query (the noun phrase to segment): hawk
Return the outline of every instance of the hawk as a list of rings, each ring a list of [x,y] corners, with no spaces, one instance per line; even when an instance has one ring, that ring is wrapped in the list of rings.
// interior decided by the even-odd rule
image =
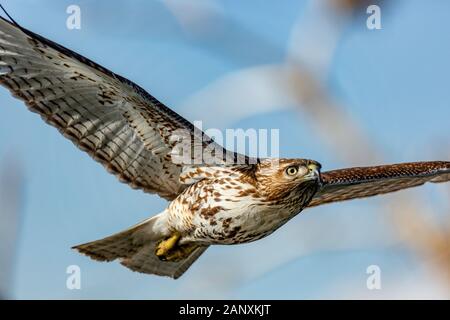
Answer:
[[[42,118],[122,181],[147,193],[155,193],[170,201],[165,210],[126,230],[105,238],[73,247],[78,251],[96,260],[103,261],[120,260],[121,264],[134,271],[179,278],[210,245],[246,243],[260,239],[272,233],[304,209],[328,203],[378,195],[421,185],[427,182],[446,182],[450,180],[450,161],[422,162],[352,168],[321,172],[321,165],[314,160],[300,159],[267,159],[251,158],[224,149],[182,117],[164,105],[138,85],[86,58],[11,21],[0,18],[0,83],[32,111],[39,114]],[[213,147],[208,159],[200,163],[174,161],[181,131],[188,137],[182,145],[193,144],[203,150]],[[191,160],[196,156],[188,154]]]

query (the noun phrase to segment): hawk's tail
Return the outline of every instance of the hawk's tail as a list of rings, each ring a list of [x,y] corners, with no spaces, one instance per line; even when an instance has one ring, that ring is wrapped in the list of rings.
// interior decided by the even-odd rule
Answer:
[[[182,275],[192,264],[207,248],[207,246],[199,246],[186,258],[180,261],[161,261],[155,254],[155,250],[156,244],[167,236],[158,230],[158,220],[162,215],[157,215],[138,224],[126,230],[102,239],[72,247],[80,252],[98,261],[112,261],[116,259],[120,259],[121,264],[134,271],[171,277],[176,279]]]

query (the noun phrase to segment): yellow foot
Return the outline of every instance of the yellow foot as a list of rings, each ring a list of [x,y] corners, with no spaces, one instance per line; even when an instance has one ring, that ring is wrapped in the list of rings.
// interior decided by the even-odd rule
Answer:
[[[163,259],[169,252],[169,251],[175,247],[181,235],[177,232],[165,240],[163,240],[156,246],[155,253],[160,259]]]

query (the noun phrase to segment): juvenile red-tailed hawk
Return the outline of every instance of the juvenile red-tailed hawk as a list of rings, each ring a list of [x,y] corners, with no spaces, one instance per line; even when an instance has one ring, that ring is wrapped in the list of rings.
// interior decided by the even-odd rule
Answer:
[[[73,247],[80,252],[100,261],[120,260],[123,265],[135,271],[179,278],[211,244],[234,244],[254,241],[269,235],[305,208],[327,203],[377,195],[421,185],[427,182],[445,182],[450,180],[450,161],[409,163],[344,169],[320,173],[321,166],[317,161],[301,159],[254,159],[222,149],[189,122],[163,104],[139,86],[82,56],[18,25],[1,18],[0,23],[0,83],[48,123],[55,127],[78,147],[89,154],[123,182],[149,193],[156,193],[171,202],[164,211],[126,230],[103,239]],[[173,161],[179,149],[180,137],[187,134],[185,141],[203,149],[213,150],[206,161],[198,163]],[[191,160],[196,156],[188,154]]]

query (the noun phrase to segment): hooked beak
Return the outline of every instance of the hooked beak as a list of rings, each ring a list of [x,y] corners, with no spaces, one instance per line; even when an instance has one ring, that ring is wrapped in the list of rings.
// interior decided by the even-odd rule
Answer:
[[[309,163],[311,164],[308,164],[309,173],[305,176],[308,178],[313,179],[317,179],[321,182],[320,174],[320,170],[321,168],[320,164],[313,163]]]

